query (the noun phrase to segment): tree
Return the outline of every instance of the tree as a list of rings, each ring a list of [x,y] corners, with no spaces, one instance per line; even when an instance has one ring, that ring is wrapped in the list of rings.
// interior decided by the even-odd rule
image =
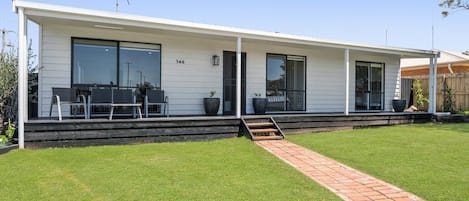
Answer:
[[[16,121],[17,105],[16,101],[17,85],[18,81],[17,78],[17,67],[18,61],[16,51],[12,49],[11,51],[7,53],[0,57],[0,132],[3,126],[3,122],[9,120]]]
[[[440,2],[439,6],[445,8],[445,9],[458,10],[465,9],[469,10],[469,1],[467,0],[442,0],[444,1]],[[442,10],[442,14],[444,17],[448,16],[449,12],[448,10],[444,10],[443,12]]]

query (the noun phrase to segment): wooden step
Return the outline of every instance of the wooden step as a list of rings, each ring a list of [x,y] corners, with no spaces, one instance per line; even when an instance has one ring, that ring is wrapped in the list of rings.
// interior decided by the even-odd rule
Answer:
[[[273,123],[271,122],[258,122],[256,123],[247,123],[247,126],[251,128],[256,127],[260,127],[273,126]]]
[[[284,138],[281,136],[255,136],[251,139],[255,141],[264,140],[280,140]]]
[[[284,135],[283,133],[275,122],[275,121],[272,117],[270,118],[264,118],[246,119],[242,118],[243,129],[244,127],[243,132],[246,131],[247,137],[254,141],[257,140],[277,140],[284,139]]]
[[[264,133],[273,132],[277,132],[278,130],[274,128],[266,128],[264,129],[251,129],[251,132],[254,133]]]

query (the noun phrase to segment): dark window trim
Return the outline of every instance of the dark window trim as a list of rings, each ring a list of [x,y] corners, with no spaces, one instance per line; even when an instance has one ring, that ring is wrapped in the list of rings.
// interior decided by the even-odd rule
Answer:
[[[284,111],[272,111],[273,113],[278,112],[299,112],[303,111],[306,112],[307,110],[307,94],[308,96],[307,89],[307,56],[302,55],[288,54],[273,53],[267,52],[266,55],[266,68],[265,72],[266,78],[265,76],[266,84],[266,93],[267,93],[268,87],[268,69],[267,71],[268,65],[268,61],[269,55],[278,56],[282,56],[284,57],[286,62],[288,61],[288,56],[292,56],[303,57],[304,59],[304,85],[304,110],[285,110],[287,109],[286,107]],[[285,91],[287,92],[288,87],[287,84],[288,84],[286,81],[285,86]],[[291,90],[294,91],[300,91],[298,90]],[[286,70],[285,68],[285,72],[286,74]],[[267,98],[267,94],[266,95]]]
[[[71,37],[71,78],[70,87],[79,86],[94,86],[91,84],[74,84],[73,76],[74,62],[74,40],[92,40],[99,41],[116,42],[117,44],[117,64],[116,68],[117,72],[116,77],[117,75],[116,83],[111,87],[116,87],[120,88],[119,83],[120,61],[119,63],[120,55],[120,44],[125,42],[130,43],[146,44],[153,45],[159,45],[160,47],[160,79],[159,77],[160,82],[159,85],[162,90],[162,83],[162,51],[163,53],[162,48],[163,50],[162,44],[158,43],[140,42],[129,41],[123,40],[100,39],[98,38],[76,37]],[[110,85],[105,85],[108,86]]]
[[[357,64],[358,62],[370,64],[381,64],[383,65],[382,72],[382,104],[380,110],[366,110],[369,111],[376,111],[381,112],[379,111],[384,111],[385,107],[385,99],[386,95],[385,84],[385,72],[386,66],[385,62],[378,62],[368,61],[356,60],[355,63],[355,72],[356,70]],[[356,93],[355,91],[355,97],[353,98],[356,98]],[[355,111],[356,109],[356,102],[355,104]],[[356,75],[355,76],[355,83],[356,81]],[[357,110],[360,111],[365,111],[363,110]],[[355,89],[356,91],[356,86]],[[356,74],[356,72],[354,73]]]

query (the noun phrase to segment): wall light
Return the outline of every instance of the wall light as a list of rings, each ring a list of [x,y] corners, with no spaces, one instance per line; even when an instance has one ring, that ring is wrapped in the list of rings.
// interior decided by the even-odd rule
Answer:
[[[213,55],[212,58],[212,62],[213,66],[219,66],[220,61],[220,57],[217,55]]]

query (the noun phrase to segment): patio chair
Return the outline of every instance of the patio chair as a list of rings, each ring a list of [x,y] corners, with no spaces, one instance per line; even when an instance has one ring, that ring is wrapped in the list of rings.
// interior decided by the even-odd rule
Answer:
[[[89,101],[88,108],[88,118],[91,118],[93,106],[98,106],[111,107],[112,102],[113,104],[113,99],[112,92],[111,88],[107,88],[103,89],[95,88],[97,89],[91,89],[91,91],[88,100]]]
[[[76,106],[83,106],[84,110],[84,115],[85,119],[88,117],[86,100],[85,96],[81,95],[77,96],[77,92],[76,89],[72,88],[52,88],[52,95],[51,100],[49,117],[53,116],[52,115],[53,105],[57,105],[57,106],[59,121],[62,121],[62,105],[70,105],[72,108]]]
[[[136,103],[136,99],[131,89],[115,89],[114,88],[112,98],[113,96],[113,101],[111,105],[110,115],[109,116],[109,120],[112,120],[114,112],[115,107],[131,107],[135,109],[137,109],[139,116],[140,119],[142,119],[142,115],[141,108],[142,104],[138,103]]]
[[[166,115],[166,117],[169,117],[169,107],[168,96],[165,96],[164,91],[162,90],[147,89],[146,92],[144,103],[145,117],[148,118],[149,114],[149,106],[158,105],[160,105],[160,115]]]

